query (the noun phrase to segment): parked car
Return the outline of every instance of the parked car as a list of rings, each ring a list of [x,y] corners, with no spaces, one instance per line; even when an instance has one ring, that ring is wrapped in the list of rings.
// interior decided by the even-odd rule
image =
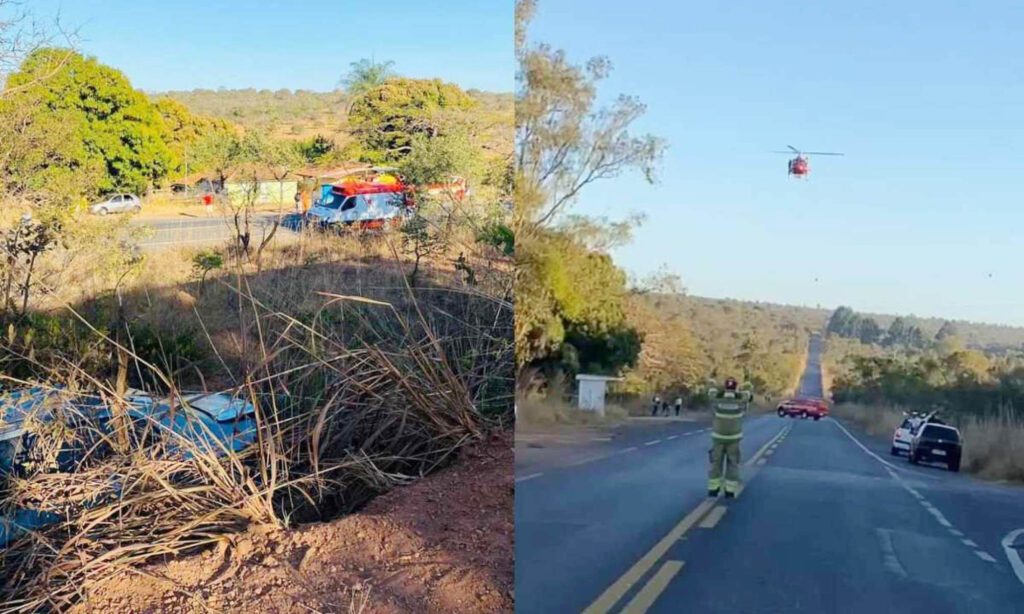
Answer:
[[[98,215],[106,215],[110,213],[136,212],[141,210],[141,201],[139,197],[133,194],[123,193],[109,196],[106,200],[101,201],[91,205],[89,209],[91,213]]]
[[[960,433],[956,428],[948,425],[931,422],[925,422],[918,427],[912,439],[908,456],[909,463],[916,464],[923,461],[928,462],[943,462],[950,471],[958,472],[960,468],[962,452],[962,441]]]
[[[919,417],[914,416],[910,416],[905,418],[901,424],[895,429],[892,440],[890,453],[894,456],[898,456],[901,452],[909,453],[914,432],[923,420]]]

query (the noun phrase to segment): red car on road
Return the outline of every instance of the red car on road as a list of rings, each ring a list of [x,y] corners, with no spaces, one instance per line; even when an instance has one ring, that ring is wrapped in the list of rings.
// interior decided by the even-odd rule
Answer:
[[[794,417],[811,418],[818,420],[828,415],[829,411],[828,403],[822,399],[799,397],[784,401],[778,405],[777,412],[780,417]]]

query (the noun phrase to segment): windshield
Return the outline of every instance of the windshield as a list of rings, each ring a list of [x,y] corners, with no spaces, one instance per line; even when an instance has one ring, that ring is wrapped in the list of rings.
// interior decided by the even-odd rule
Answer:
[[[339,209],[339,208],[346,197],[332,193],[329,193],[322,199],[321,206],[330,209]]]
[[[957,432],[953,429],[932,425],[927,425],[922,433],[922,437],[942,441],[957,442],[959,439]]]

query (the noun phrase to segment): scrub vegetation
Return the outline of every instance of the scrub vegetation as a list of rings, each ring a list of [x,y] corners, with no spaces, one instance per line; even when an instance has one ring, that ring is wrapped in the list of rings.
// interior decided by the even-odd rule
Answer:
[[[0,300],[0,384],[4,392],[30,385],[56,391],[55,400],[78,394],[98,395],[114,414],[108,426],[61,405],[55,420],[26,421],[33,458],[22,458],[0,476],[0,516],[12,519],[25,510],[55,515],[45,525],[18,535],[0,551],[0,611],[63,611],[87,598],[86,587],[139,566],[224,543],[226,536],[253,526],[285,528],[358,510],[377,494],[419,478],[456,460],[460,449],[511,423],[515,364],[512,334],[511,107],[500,95],[464,92],[454,84],[387,75],[340,94],[237,97],[239,106],[270,104],[283,123],[305,121],[290,103],[315,100],[340,121],[309,134],[286,134],[259,118],[211,109],[206,95],[151,96],[133,88],[124,74],[76,50],[72,42],[0,24],[0,62],[9,73],[0,92]],[[111,191],[144,191],[169,185],[186,172],[261,168],[284,174],[303,166],[346,160],[396,165],[412,186],[440,183],[455,175],[466,178],[473,192],[465,199],[419,193],[416,232],[338,235],[304,231],[286,243],[251,224],[252,202],[245,198],[226,214],[234,237],[222,245],[148,252],[139,248],[146,230],[125,216],[100,220],[84,214],[83,205]],[[131,422],[126,412],[131,388],[176,400],[186,391],[228,391],[256,407],[256,443],[242,449],[203,445],[165,432],[155,424]],[[54,460],[61,454],[73,457],[73,468]]]
[[[1024,481],[1024,370],[1024,345],[1017,343],[1023,331],[1018,328],[945,321],[916,322],[912,319],[890,316],[888,328],[861,323],[874,318],[857,314],[848,308],[839,308],[831,318],[824,362],[838,415],[851,419],[875,435],[889,437],[902,419],[904,411],[939,411],[942,418],[960,428],[964,440],[963,469],[991,479]]]

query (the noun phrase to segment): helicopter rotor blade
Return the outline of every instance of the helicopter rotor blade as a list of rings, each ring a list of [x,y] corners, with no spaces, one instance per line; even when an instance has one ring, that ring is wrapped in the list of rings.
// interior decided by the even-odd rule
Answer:
[[[803,152],[807,155],[822,155],[841,156],[846,155],[842,153],[828,152]]]
[[[800,150],[797,149],[791,145],[787,145],[787,146],[792,152],[793,153],[799,154],[801,153]]]

